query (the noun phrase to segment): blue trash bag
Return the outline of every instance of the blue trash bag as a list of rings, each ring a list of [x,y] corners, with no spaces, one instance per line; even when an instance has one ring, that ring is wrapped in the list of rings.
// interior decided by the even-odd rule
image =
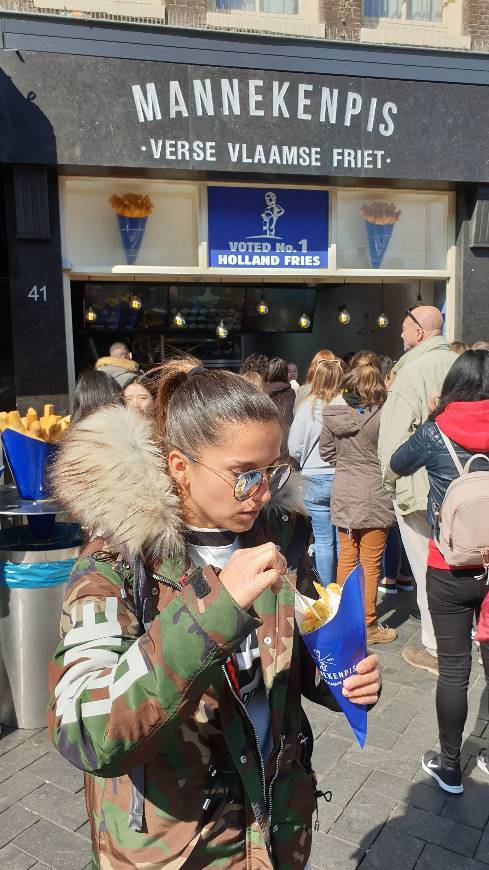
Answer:
[[[77,524],[67,523],[60,523],[55,525],[55,530],[50,545],[40,544],[33,539],[28,526],[16,527],[0,532],[0,585],[13,589],[35,589],[52,587],[67,582],[76,559],[81,542],[80,528]],[[32,553],[31,561],[19,563],[4,557],[11,552]],[[54,558],[63,551],[63,558]],[[49,560],[49,553],[53,553],[53,561]]]

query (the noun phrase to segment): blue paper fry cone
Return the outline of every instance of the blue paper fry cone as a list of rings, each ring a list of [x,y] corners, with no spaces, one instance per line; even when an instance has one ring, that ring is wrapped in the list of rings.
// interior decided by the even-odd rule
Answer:
[[[367,237],[371,264],[373,268],[380,268],[382,262],[391,238],[394,226],[394,223],[386,224],[376,224],[366,220]]]
[[[136,263],[140,248],[144,235],[146,227],[147,217],[127,217],[117,214],[120,237],[127,264],[132,265]]]
[[[365,744],[367,732],[367,713],[365,705],[354,704],[342,694],[343,681],[354,674],[356,665],[366,657],[366,637],[363,571],[359,563],[349,575],[344,584],[338,610],[334,618],[321,627],[301,636],[321,675],[347,719],[361,747]]]
[[[47,472],[49,465],[57,450],[56,445],[46,443],[11,429],[6,428],[1,435],[6,457],[21,498],[33,500],[45,499],[49,497],[47,481]]]

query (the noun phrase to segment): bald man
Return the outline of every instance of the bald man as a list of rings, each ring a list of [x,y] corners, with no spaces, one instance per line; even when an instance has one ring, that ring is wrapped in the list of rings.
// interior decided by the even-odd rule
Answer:
[[[440,311],[435,307],[422,305],[406,311],[401,334],[405,352],[393,370],[393,379],[381,417],[378,449],[384,483],[393,494],[395,511],[402,539],[417,586],[417,599],[421,617],[422,649],[407,645],[402,652],[403,658],[414,667],[425,669],[437,676],[436,643],[426,595],[426,566],[431,528],[426,519],[427,502],[429,487],[427,474],[424,468],[409,477],[398,478],[390,467],[390,459],[397,448],[408,439],[430,415],[432,397],[440,393],[445,376],[457,358],[442,335],[443,321]]]

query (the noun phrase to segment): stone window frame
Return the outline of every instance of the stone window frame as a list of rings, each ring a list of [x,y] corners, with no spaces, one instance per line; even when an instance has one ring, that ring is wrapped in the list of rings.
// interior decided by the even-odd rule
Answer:
[[[260,0],[255,0],[255,10],[251,11],[242,10],[216,11],[212,10],[213,0],[207,13],[207,24],[210,26],[235,30],[243,30],[278,33],[283,33],[301,36],[324,37],[324,22],[321,15],[321,5],[319,0],[297,0],[298,10],[297,14],[292,14],[264,12],[260,10]]]
[[[360,33],[360,41],[379,43],[408,44],[445,48],[449,47],[454,48],[471,49],[471,37],[464,34],[464,0],[444,0],[442,21],[424,21],[409,19],[407,15],[408,0],[401,0],[401,18],[367,18],[363,13],[364,4],[362,0],[362,27]]]

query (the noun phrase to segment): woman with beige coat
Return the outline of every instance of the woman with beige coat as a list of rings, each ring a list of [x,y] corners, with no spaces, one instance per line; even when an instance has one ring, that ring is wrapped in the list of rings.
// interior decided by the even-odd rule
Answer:
[[[336,465],[331,500],[331,521],[339,530],[339,551],[337,582],[342,585],[357,562],[361,563],[365,577],[365,597],[367,636],[367,643],[389,643],[396,639],[398,633],[378,622],[376,610],[377,589],[382,555],[389,528],[395,521],[391,497],[382,484],[381,473],[377,455],[377,447],[381,407],[387,396],[380,371],[376,365],[368,364],[352,369],[345,378],[343,397],[346,404],[330,405],[325,408],[319,450],[322,460]]]

